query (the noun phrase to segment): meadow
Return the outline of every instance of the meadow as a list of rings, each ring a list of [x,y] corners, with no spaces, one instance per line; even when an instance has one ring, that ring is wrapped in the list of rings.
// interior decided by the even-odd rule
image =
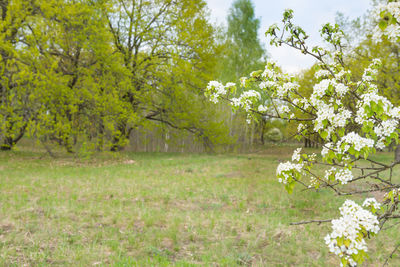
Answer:
[[[0,153],[0,266],[7,266],[338,266],[338,259],[328,251],[323,239],[330,230],[330,223],[293,226],[290,222],[314,219],[328,219],[340,216],[338,209],[344,201],[344,197],[333,197],[333,193],[327,190],[316,192],[299,188],[291,195],[287,194],[282,185],[278,183],[275,174],[277,163],[290,157],[293,147],[271,147],[257,153],[247,154],[222,154],[144,153],[96,154],[88,158],[75,158],[66,154],[53,159],[43,151],[18,150]],[[399,236],[399,225],[394,225],[368,241],[370,256],[364,266],[381,266],[396,245],[395,236]],[[400,257],[395,255],[389,262],[389,266],[400,266]],[[391,154],[383,153],[378,156],[389,161]],[[351,197],[359,202],[367,195]]]

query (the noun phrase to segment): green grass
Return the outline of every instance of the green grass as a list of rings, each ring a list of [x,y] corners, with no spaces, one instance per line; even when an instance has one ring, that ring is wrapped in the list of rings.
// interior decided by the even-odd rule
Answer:
[[[114,156],[107,154],[94,155],[92,159],[80,160],[65,156],[57,159],[51,159],[41,152],[0,152],[0,266],[200,266],[338,266],[338,259],[329,253],[322,238],[329,232],[330,224],[289,226],[290,222],[312,219],[322,219],[338,217],[338,208],[345,198],[334,198],[330,191],[313,192],[296,189],[293,195],[288,195],[275,177],[275,171],[278,161],[289,157],[292,148],[275,148],[259,154],[239,155],[209,155],[145,153],[127,153]],[[377,266],[382,264],[395,245],[394,237],[399,236],[399,227],[393,227],[368,242],[371,254],[366,266]],[[400,257],[395,255],[390,261],[390,266],[400,266]]]

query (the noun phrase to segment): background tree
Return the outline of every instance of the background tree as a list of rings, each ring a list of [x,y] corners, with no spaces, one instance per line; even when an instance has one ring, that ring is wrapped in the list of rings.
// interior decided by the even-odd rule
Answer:
[[[209,149],[217,142],[229,142],[224,125],[215,113],[215,108],[202,98],[201,88],[215,75],[216,59],[221,50],[214,40],[215,30],[207,19],[205,2],[201,0],[176,1],[170,0],[146,1],[108,0],[100,1],[80,1],[50,0],[24,1],[17,0],[1,2],[1,65],[0,140],[2,149],[10,149],[27,133],[43,142],[51,139],[71,151],[87,142],[99,150],[109,147],[115,151],[122,149],[128,142],[133,129],[148,124],[158,125],[163,124],[165,129],[173,129],[189,132]]]
[[[260,68],[265,62],[266,52],[258,37],[258,33],[260,26],[260,20],[255,17],[254,6],[251,0],[235,0],[228,12],[227,21],[228,26],[227,30],[226,53],[222,59],[221,78],[224,82],[233,80],[237,77],[241,77],[249,74],[252,70]]]
[[[100,7],[89,2],[43,1],[40,7],[42,11],[28,26],[29,30],[35,38],[30,48],[37,50],[41,58],[36,64],[39,71],[45,78],[47,88],[40,93],[34,101],[43,103],[43,109],[32,125],[31,130],[32,135],[57,141],[71,152],[79,139],[91,138],[104,131],[104,125],[109,125],[104,120],[122,116],[130,111],[117,102],[122,80],[129,78],[118,65],[119,61],[117,56],[112,54],[112,48],[109,41],[111,37],[107,31],[105,18],[101,16]],[[105,93],[107,95],[106,99],[102,99]],[[103,111],[105,105],[107,113]]]
[[[227,28],[222,41],[224,50],[218,65],[219,75],[219,80],[226,82],[234,80],[235,78],[248,75],[252,70],[260,68],[265,64],[266,56],[266,51],[260,41],[258,34],[260,26],[260,19],[255,17],[254,5],[251,0],[235,0],[232,4],[227,16]],[[266,126],[266,121],[263,117],[258,118],[257,122],[251,125],[247,125],[246,120],[246,115],[238,110],[234,115],[230,108],[225,106],[225,104],[220,104],[220,112],[226,114],[226,119],[229,123],[230,135],[238,137],[238,143],[246,144],[246,147],[251,146],[258,137],[261,143],[264,143],[264,137],[265,133],[270,127]]]
[[[24,136],[26,127],[28,126],[33,108],[33,104],[29,99],[36,89],[32,84],[34,77],[30,66],[24,60],[24,48],[26,45],[19,40],[26,35],[24,28],[28,20],[37,10],[31,1],[6,1],[1,1],[0,10],[0,57],[0,122],[0,149],[5,150],[9,150]]]
[[[211,132],[215,130],[221,133],[220,127],[210,127],[215,121],[209,106],[203,101],[199,101],[199,92],[209,78],[213,76],[217,53],[217,45],[214,41],[214,29],[207,21],[204,1],[196,0],[175,1],[171,0],[143,1],[134,1],[119,0],[110,2],[112,7],[107,11],[108,24],[113,37],[114,44],[116,51],[123,58],[124,66],[131,74],[131,83],[121,98],[130,106],[134,114],[142,119],[161,122],[170,127],[188,131],[204,141],[207,146],[214,142],[210,137],[215,135]],[[121,117],[117,122],[116,132],[114,136],[114,145],[111,150],[119,150],[134,128],[138,126],[140,122],[130,121],[128,117]]]

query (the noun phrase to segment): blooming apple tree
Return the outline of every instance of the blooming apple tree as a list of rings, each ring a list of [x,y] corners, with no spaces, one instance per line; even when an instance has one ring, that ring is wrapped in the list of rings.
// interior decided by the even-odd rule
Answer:
[[[286,10],[283,15],[283,24],[271,26],[265,34],[270,37],[270,44],[278,46],[287,45],[318,60],[318,70],[315,74],[318,82],[314,85],[312,94],[308,97],[302,95],[295,77],[282,73],[274,62],[267,63],[264,70],[254,71],[248,77],[240,78],[240,84],[230,83],[224,85],[215,81],[210,82],[206,90],[206,95],[215,103],[221,100],[229,101],[234,109],[242,109],[247,112],[249,121],[259,115],[298,122],[296,137],[300,138],[310,134],[319,134],[321,141],[321,155],[302,153],[301,147],[294,151],[291,161],[280,163],[276,171],[278,180],[290,194],[296,185],[312,189],[325,188],[333,190],[335,194],[342,196],[375,192],[385,192],[385,197],[379,202],[374,198],[368,198],[360,205],[352,200],[346,200],[340,209],[340,218],[315,222],[331,222],[333,231],[324,238],[330,251],[340,257],[341,266],[356,266],[364,261],[367,256],[367,239],[377,234],[385,223],[390,220],[400,219],[399,207],[400,181],[393,178],[393,169],[400,161],[396,158],[389,164],[375,160],[373,156],[376,152],[398,142],[400,130],[400,108],[395,106],[386,98],[380,95],[375,82],[381,63],[379,59],[374,59],[365,70],[360,80],[355,80],[347,66],[343,42],[343,33],[337,25],[325,24],[321,30],[321,37],[329,44],[330,50],[317,46],[310,48],[306,42],[308,37],[304,30],[292,23],[293,10]],[[375,14],[378,25],[374,35],[374,39],[386,38],[393,42],[398,42],[400,35],[400,2],[391,2],[377,7]],[[315,166],[322,165],[327,167],[324,174]],[[238,96],[234,95],[239,86],[242,93]]]

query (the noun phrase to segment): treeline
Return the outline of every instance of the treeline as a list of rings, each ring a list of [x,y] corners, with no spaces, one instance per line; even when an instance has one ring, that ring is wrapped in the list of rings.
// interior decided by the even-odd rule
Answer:
[[[249,75],[250,70],[263,69],[267,59],[267,53],[258,36],[260,21],[255,15],[252,0],[235,0],[229,10],[225,26],[215,26],[210,21],[209,10],[204,0],[82,0],[78,1],[60,0],[1,0],[0,5],[0,150],[11,150],[23,137],[30,137],[49,149],[53,143],[64,147],[66,151],[75,152],[81,149],[118,151],[125,148],[141,151],[185,151],[196,152],[222,150],[241,151],[270,142],[279,142],[288,140],[296,133],[297,125],[260,116],[249,125],[245,114],[240,112],[233,113],[228,103],[212,104],[204,98],[203,91],[209,81],[238,82],[239,77]],[[371,20],[368,13],[364,19],[350,20],[342,15],[338,16],[337,21],[344,29],[349,44],[346,59],[356,77],[362,76],[361,70],[375,57],[383,58],[384,67],[378,80],[382,88],[387,88],[382,93],[397,104],[399,97],[398,73],[399,65],[399,46],[385,42],[377,44],[370,40]],[[311,68],[300,74],[301,91],[306,96],[312,93],[315,69]],[[318,141],[311,136],[301,141],[310,146],[316,145]]]
[[[25,135],[44,143],[50,141],[57,143],[71,152],[79,145],[90,142],[98,150],[109,149],[116,152],[126,146],[133,131],[139,127],[146,127],[153,122],[164,127],[190,133],[192,137],[210,149],[214,144],[231,142],[228,131],[213,105],[203,99],[202,90],[207,82],[215,77],[217,61],[223,50],[223,45],[217,42],[218,31],[208,21],[206,3],[201,0],[144,0],[140,1],[122,0],[84,0],[80,1],[58,0],[1,0],[0,5],[0,146],[2,150],[10,150]]]
[[[264,133],[271,127],[262,122],[255,125],[247,125],[245,116],[241,113],[233,114],[227,104],[214,105],[205,100],[203,93],[208,81],[215,79],[229,81],[246,74],[249,70],[263,66],[267,55],[256,34],[261,22],[255,17],[253,3],[249,0],[236,0],[229,11],[226,28],[212,25],[209,20],[209,11],[204,0],[84,0],[80,1],[58,0],[5,0],[0,2],[0,150],[10,150],[24,137],[30,137],[48,148],[50,144],[57,144],[72,152],[81,149],[118,151],[128,146],[131,139],[134,145],[129,146],[135,150],[158,151],[178,151],[185,147],[190,151],[214,151],[217,145],[226,150],[234,150],[239,143],[241,147],[264,142]]]

